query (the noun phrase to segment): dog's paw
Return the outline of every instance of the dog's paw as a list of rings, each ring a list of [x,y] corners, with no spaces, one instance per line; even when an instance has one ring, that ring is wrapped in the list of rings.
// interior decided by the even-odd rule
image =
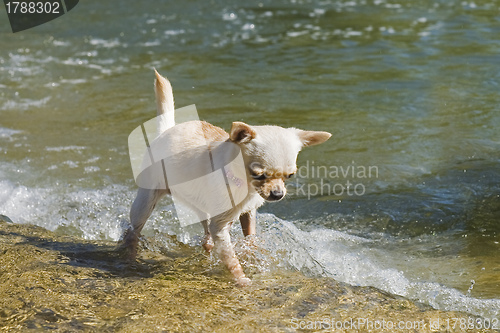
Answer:
[[[240,287],[246,287],[251,285],[252,283],[251,279],[250,279],[246,277],[241,277],[236,279],[236,285]]]
[[[205,243],[202,245],[206,252],[209,253],[211,252],[214,246],[214,245],[209,243]]]
[[[211,237],[210,236],[206,236],[202,244],[203,247],[207,253],[210,253],[214,246],[214,243]]]
[[[139,240],[138,236],[132,231],[128,230],[124,235],[123,239],[118,243],[116,250],[120,255],[124,259],[131,261],[135,261],[137,256]]]

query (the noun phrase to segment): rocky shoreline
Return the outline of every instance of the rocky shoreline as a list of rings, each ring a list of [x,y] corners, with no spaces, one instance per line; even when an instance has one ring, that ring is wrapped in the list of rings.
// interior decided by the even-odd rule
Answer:
[[[344,332],[494,332],[486,329],[466,329],[446,327],[456,319],[469,321],[474,316],[462,313],[438,311],[424,305],[368,287],[355,287],[327,278],[308,278],[299,273],[285,272],[271,276],[265,274],[253,276],[253,285],[247,288],[237,288],[220,266],[210,264],[203,252],[184,245],[172,238],[172,249],[166,254],[143,249],[137,263],[127,263],[115,249],[116,243],[101,241],[88,241],[51,232],[39,227],[0,221],[0,331],[19,332],[49,330],[60,332],[226,332],[296,332],[334,331]],[[406,327],[402,329],[392,326],[402,322]]]

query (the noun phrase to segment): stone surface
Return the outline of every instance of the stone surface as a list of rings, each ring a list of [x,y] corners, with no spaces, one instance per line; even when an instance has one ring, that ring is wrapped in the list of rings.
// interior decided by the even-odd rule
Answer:
[[[340,332],[394,332],[389,326],[401,322],[412,327],[400,332],[490,332],[482,329],[467,330],[447,328],[447,319],[451,324],[455,318],[467,321],[475,317],[463,313],[438,311],[424,305],[368,287],[355,287],[327,278],[310,278],[298,273],[288,272],[254,275],[252,287],[237,288],[220,264],[216,264],[199,249],[194,249],[172,240],[169,250],[162,253],[142,249],[140,258],[134,263],[127,263],[115,249],[116,244],[112,242],[94,242],[66,236],[60,236],[39,227],[0,222],[0,331],[19,332],[50,330],[57,332],[81,331],[88,332],[228,332],[292,332],[296,331],[313,332],[343,323],[343,329],[334,330]]]

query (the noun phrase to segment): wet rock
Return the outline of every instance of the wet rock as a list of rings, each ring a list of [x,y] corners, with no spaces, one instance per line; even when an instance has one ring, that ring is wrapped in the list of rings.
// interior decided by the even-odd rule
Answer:
[[[0,214],[0,221],[11,223],[13,223],[13,221],[7,216]]]
[[[355,287],[327,278],[312,278],[288,271],[253,275],[254,284],[247,288],[237,288],[226,272],[214,264],[201,250],[176,243],[164,254],[143,249],[140,257],[133,265],[123,259],[112,242],[93,242],[71,237],[57,235],[39,227],[0,222],[0,330],[25,332],[47,330],[60,331],[115,332],[196,332],[217,331],[274,332],[317,331],[321,329],[333,329],[334,325],[343,325],[342,332],[393,332],[388,323],[404,323],[413,326],[405,332],[461,332],[460,328],[448,329],[445,320],[474,320],[475,317],[463,313],[438,311],[424,305],[368,287]],[[473,332],[490,332],[479,329]],[[385,323],[385,327],[376,327]]]

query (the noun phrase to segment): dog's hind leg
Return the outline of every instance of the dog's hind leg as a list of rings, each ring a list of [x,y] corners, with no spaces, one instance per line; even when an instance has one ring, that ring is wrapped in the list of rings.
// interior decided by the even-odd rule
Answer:
[[[149,189],[139,188],[137,195],[132,205],[130,212],[130,216],[131,228],[126,231],[123,238],[122,243],[120,247],[127,250],[129,259],[136,259],[139,236],[141,231],[156,205],[157,201],[169,191],[156,189],[157,190]]]
[[[250,211],[241,215],[239,218],[244,236],[253,235],[257,234],[256,233],[256,210],[254,209]]]

